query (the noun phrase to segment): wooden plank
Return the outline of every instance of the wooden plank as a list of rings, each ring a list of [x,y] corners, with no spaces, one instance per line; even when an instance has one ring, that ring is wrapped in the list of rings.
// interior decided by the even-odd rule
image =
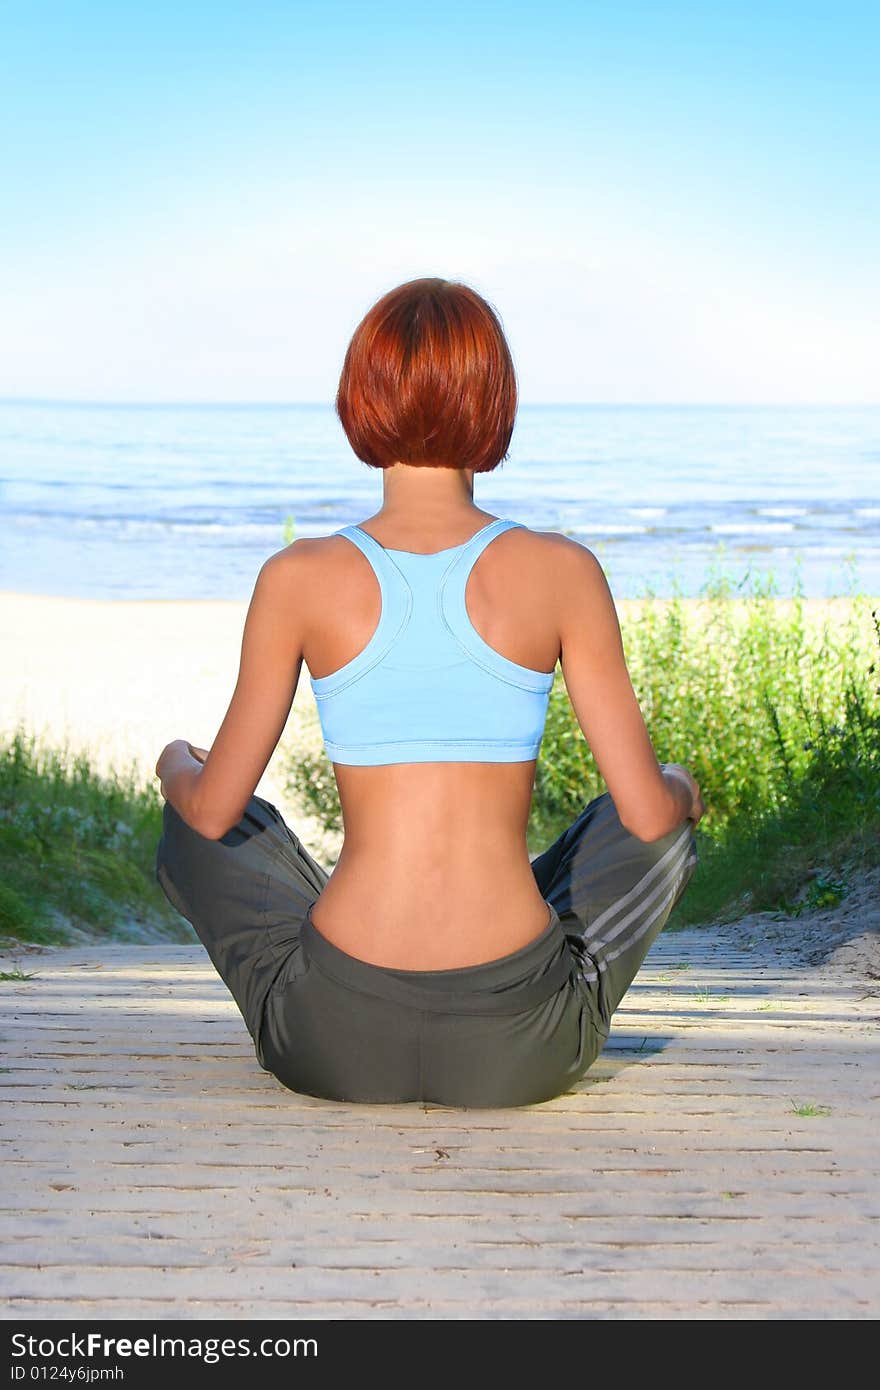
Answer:
[[[521,1316],[533,1320],[601,1319],[712,1320],[874,1320],[877,1306],[871,1300],[815,1298],[796,1301],[778,1295],[773,1302],[759,1297],[724,1300],[709,1299],[659,1302],[641,1298],[536,1301],[527,1297],[497,1299],[476,1309],[470,1295],[456,1302],[437,1298],[384,1299],[380,1297],[326,1301],[318,1299],[191,1298],[182,1304],[180,1298],[108,1297],[93,1299],[71,1297],[49,1300],[17,1298],[0,1307],[0,1319],[136,1320],[140,1318],[228,1320],[328,1320],[332,1319],[387,1320],[473,1320],[507,1320]]]
[[[260,1240],[243,1232],[234,1239],[218,1236],[181,1240],[116,1235],[111,1243],[92,1234],[66,1239],[63,1251],[51,1237],[31,1237],[5,1253],[0,1270],[0,1284],[15,1288],[15,1270],[38,1266],[43,1274],[65,1276],[68,1269],[204,1269],[233,1265],[262,1271],[284,1271],[291,1268],[379,1270],[484,1269],[537,1272],[557,1271],[573,1262],[595,1275],[643,1271],[684,1273],[694,1270],[755,1271],[756,1243],[678,1243],[661,1246],[640,1241],[578,1242],[571,1233],[567,1242],[469,1240],[459,1243],[437,1240],[427,1243],[403,1235],[393,1239],[362,1238],[355,1244],[342,1238],[307,1241],[283,1233]],[[862,1274],[880,1291],[880,1252],[855,1244],[838,1248],[829,1242],[816,1252],[803,1243],[791,1249],[786,1241],[769,1243],[759,1242],[762,1270],[799,1278],[821,1273]]]
[[[250,1267],[154,1267],[141,1264],[126,1267],[58,1265],[48,1271],[0,1265],[0,1287],[5,1287],[8,1274],[14,1275],[16,1297],[46,1298],[48,1288],[82,1297],[102,1298],[136,1294],[146,1299],[177,1294],[185,1299],[197,1285],[200,1298],[237,1296],[245,1277],[253,1295],[271,1292],[274,1297],[336,1299],[350,1297],[419,1298],[470,1297],[475,1301],[521,1294],[523,1271],[515,1270],[460,1268],[395,1269]],[[552,1299],[568,1284],[569,1298],[584,1301],[612,1296],[658,1300],[660,1290],[673,1299],[704,1298],[721,1288],[727,1297],[754,1298],[768,1287],[763,1268],[736,1270],[704,1268],[697,1271],[591,1270],[577,1254],[556,1271],[529,1270],[528,1285],[532,1299]],[[817,1268],[798,1272],[799,1296],[810,1301],[823,1297],[864,1301],[880,1293],[877,1282],[867,1288],[862,1271],[843,1273]]]
[[[719,1217],[666,1217],[622,1214],[568,1218],[545,1212],[506,1217],[503,1222],[483,1213],[461,1218],[445,1212],[394,1216],[387,1213],[340,1213],[328,1205],[293,1232],[279,1231],[273,1217],[248,1212],[246,1221],[237,1216],[221,1233],[208,1233],[201,1213],[152,1214],[92,1211],[86,1227],[77,1211],[24,1210],[0,1216],[0,1239],[9,1242],[8,1261],[17,1264],[17,1246],[52,1238],[54,1256],[83,1239],[99,1239],[104,1243],[130,1239],[175,1243],[195,1250],[202,1243],[276,1249],[279,1242],[295,1235],[301,1246],[318,1249],[361,1247],[371,1241],[411,1243],[425,1249],[461,1245],[555,1247],[576,1241],[581,1249],[634,1247],[654,1251],[662,1260],[663,1250],[715,1245],[719,1240]],[[735,1204],[724,1222],[724,1245],[747,1248],[783,1246],[799,1252],[825,1246],[854,1245],[865,1259],[874,1259],[877,1246],[870,1241],[869,1224],[857,1215],[838,1214],[834,1219],[737,1215]]]

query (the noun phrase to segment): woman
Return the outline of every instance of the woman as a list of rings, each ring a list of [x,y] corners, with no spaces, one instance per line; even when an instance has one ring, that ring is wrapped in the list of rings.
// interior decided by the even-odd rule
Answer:
[[[473,480],[506,458],[518,403],[514,368],[500,323],[489,304],[462,283],[422,278],[387,293],[367,314],[348,345],[336,408],[355,455],[383,473],[384,505],[367,521],[322,538],[300,538],[264,563],[245,623],[239,676],[229,708],[209,753],[178,740],[165,747],[156,768],[167,803],[156,871],[168,898],[194,926],[245,1018],[260,1064],[292,1090],[350,1102],[428,1101],[455,1106],[511,1106],[548,1099],[572,1087],[604,1046],[613,1013],[694,870],[695,826],[704,810],[698,785],[685,767],[658,763],[628,676],[615,609],[601,566],[588,549],[570,539],[487,513],[474,503]],[[328,753],[334,764],[346,831],[338,862],[329,877],[273,806],[253,794],[288,718],[304,660],[308,667]],[[529,863],[526,830],[544,718],[557,664],[608,791],[590,802],[554,844]]]

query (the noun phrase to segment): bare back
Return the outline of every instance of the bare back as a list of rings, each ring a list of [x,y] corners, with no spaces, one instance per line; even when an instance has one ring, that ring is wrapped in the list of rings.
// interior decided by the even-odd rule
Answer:
[[[546,928],[550,915],[531,872],[526,837],[536,761],[510,763],[446,762],[358,766],[334,764],[344,821],[344,844],[336,866],[311,913],[316,928],[342,950],[377,964],[404,969],[452,969],[500,957],[524,946]],[[561,537],[517,528],[499,537],[478,559],[467,581],[467,613],[481,637],[504,656],[533,669],[553,672],[560,655],[559,603],[559,549],[573,544]],[[365,557],[338,536],[309,542],[314,579],[308,590],[319,599],[304,625],[303,658],[316,679],[337,670],[365,647],[379,621],[380,597],[377,581]],[[375,537],[390,547],[392,538]]]

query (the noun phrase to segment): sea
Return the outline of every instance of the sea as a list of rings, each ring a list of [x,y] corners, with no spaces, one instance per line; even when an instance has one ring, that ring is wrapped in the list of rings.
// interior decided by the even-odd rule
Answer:
[[[822,598],[857,593],[880,595],[880,406],[522,405],[507,459],[491,473],[475,476],[474,501],[482,510],[575,538],[598,556],[616,597],[696,596],[721,582],[732,593],[764,592]],[[355,458],[331,405],[142,405],[0,401],[0,591],[108,599],[247,599],[263,560],[283,546],[287,536],[320,536],[372,516],[382,504],[382,474]]]

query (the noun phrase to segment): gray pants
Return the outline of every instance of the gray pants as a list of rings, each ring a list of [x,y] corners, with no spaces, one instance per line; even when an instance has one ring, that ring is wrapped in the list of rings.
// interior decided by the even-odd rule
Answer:
[[[692,875],[697,859],[694,825],[687,819],[660,840],[644,843],[623,828],[608,792],[591,801],[557,840],[531,863],[536,882],[550,909],[550,923],[542,935],[519,951],[485,964],[439,971],[398,970],[373,965],[346,954],[318,933],[311,920],[311,908],[329,877],[271,804],[253,796],[240,823],[218,842],[199,836],[166,802],[156,875],[172,905],[192,924],[244,1017],[260,1065],[293,1091],[342,1101],[380,1103],[423,1101],[458,1107],[506,1107],[543,1101],[565,1092],[585,1073],[605,1044],[613,1013]]]

